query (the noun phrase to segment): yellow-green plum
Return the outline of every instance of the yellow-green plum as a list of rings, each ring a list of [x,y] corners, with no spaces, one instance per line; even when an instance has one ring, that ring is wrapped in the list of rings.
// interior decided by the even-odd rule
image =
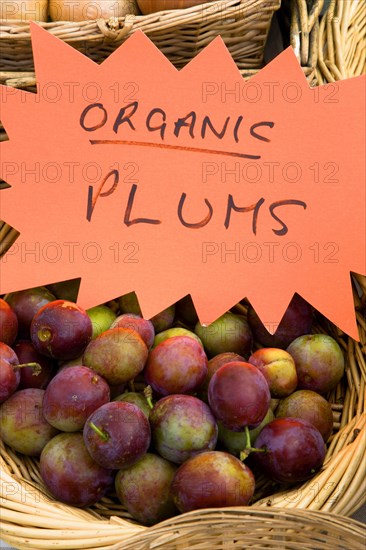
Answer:
[[[197,323],[195,328],[195,332],[201,340],[208,356],[212,358],[216,355],[226,352],[233,352],[245,357],[248,357],[251,351],[253,340],[251,330],[245,318],[230,312],[227,312],[208,326]]]
[[[116,318],[116,314],[107,306],[102,304],[86,310],[86,312],[90,318],[92,322],[93,333],[92,334],[92,340],[98,336],[103,332],[109,329]]]
[[[143,394],[136,392],[128,392],[120,394],[113,398],[113,401],[122,401],[134,404],[141,409],[141,410],[145,415],[148,419],[151,411],[151,408],[146,398]]]
[[[170,395],[158,400],[150,414],[150,420],[152,431],[152,439],[154,447],[162,457],[172,462],[179,464],[195,455],[215,448],[217,441],[218,428],[215,420],[208,406],[200,400],[192,396],[186,395]]]
[[[166,340],[175,336],[187,336],[193,338],[197,341],[202,345],[200,338],[193,332],[183,327],[172,327],[159,333],[154,337],[153,347],[155,347],[162,342]]]
[[[228,452],[240,458],[240,453],[246,449],[247,441],[247,437],[246,432],[236,432],[229,430],[223,426],[221,422],[218,422],[218,440]],[[263,428],[263,427],[274,419],[274,414],[270,408],[267,412],[259,427],[249,430],[250,442],[252,446],[256,439]]]
[[[298,390],[286,398],[281,400],[276,410],[276,417],[288,417],[301,418],[313,424],[320,432],[323,437],[324,441],[327,441],[332,432],[333,426],[333,416],[331,404],[323,397],[319,394],[310,390]]]
[[[341,379],[344,373],[344,357],[341,349],[337,342],[330,336],[326,334],[308,334],[296,338],[290,345],[287,350],[294,359],[298,378],[298,384],[297,389],[306,389],[314,391],[321,394],[324,394],[333,389]]]
[[[261,348],[253,353],[248,360],[249,363],[255,366],[260,370],[267,380],[272,398],[280,398],[288,396],[296,389],[298,381],[295,363],[291,355],[287,352],[279,348]]]

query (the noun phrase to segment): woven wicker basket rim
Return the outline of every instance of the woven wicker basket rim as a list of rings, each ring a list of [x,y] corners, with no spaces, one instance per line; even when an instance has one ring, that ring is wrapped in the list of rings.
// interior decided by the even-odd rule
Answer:
[[[262,65],[264,48],[273,14],[280,8],[281,0],[214,0],[216,1],[179,10],[169,10],[146,15],[126,15],[125,17],[76,22],[40,22],[39,25],[54,35],[75,47],[96,61],[100,61],[104,59],[133,32],[140,30],[147,34],[178,68],[184,65],[217,35],[221,34],[238,66],[246,68],[258,68]],[[33,65],[32,58],[30,23],[15,21],[0,21],[0,45],[2,52],[1,67],[6,70],[28,69]]]

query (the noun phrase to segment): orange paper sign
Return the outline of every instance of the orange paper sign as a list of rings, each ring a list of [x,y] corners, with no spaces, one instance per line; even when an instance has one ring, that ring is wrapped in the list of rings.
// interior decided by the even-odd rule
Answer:
[[[350,335],[357,338],[349,271],[365,273],[365,168],[363,162],[365,147],[365,79],[361,77],[310,89],[291,47],[251,79],[244,81],[220,37],[216,39],[183,69],[178,72],[144,34],[138,31],[100,66],[32,23],[32,39],[38,87],[37,94],[1,87],[2,120],[10,140],[1,144],[1,176],[11,187],[1,192],[1,217],[22,233],[1,262],[1,293],[77,277],[82,277],[79,303],[86,308],[135,290],[145,317],[150,317],[190,292],[202,323],[211,322],[246,296],[266,324],[279,322],[295,291]]]

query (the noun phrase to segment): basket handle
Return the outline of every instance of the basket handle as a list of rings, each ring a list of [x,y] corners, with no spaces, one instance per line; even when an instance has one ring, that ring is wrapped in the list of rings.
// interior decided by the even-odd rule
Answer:
[[[121,19],[116,17],[112,17],[109,19],[97,19],[96,22],[98,27],[104,36],[106,40],[112,42],[116,42],[120,41],[132,30],[134,23],[135,15],[127,15],[124,17],[123,28],[120,27],[121,23]]]

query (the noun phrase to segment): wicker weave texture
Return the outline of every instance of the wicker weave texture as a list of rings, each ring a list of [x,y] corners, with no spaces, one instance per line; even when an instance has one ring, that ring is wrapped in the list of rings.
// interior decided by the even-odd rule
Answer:
[[[221,36],[239,68],[258,68],[262,65],[264,47],[273,14],[280,6],[280,0],[221,0],[186,9],[165,11],[143,16],[130,15],[117,19],[77,22],[63,22],[39,23],[42,27],[94,60],[98,62],[102,61],[132,33],[138,29],[143,31],[172,62],[177,68],[182,67],[217,36]],[[0,49],[1,53],[0,70],[32,70],[33,64],[29,24],[13,21],[0,21]]]

